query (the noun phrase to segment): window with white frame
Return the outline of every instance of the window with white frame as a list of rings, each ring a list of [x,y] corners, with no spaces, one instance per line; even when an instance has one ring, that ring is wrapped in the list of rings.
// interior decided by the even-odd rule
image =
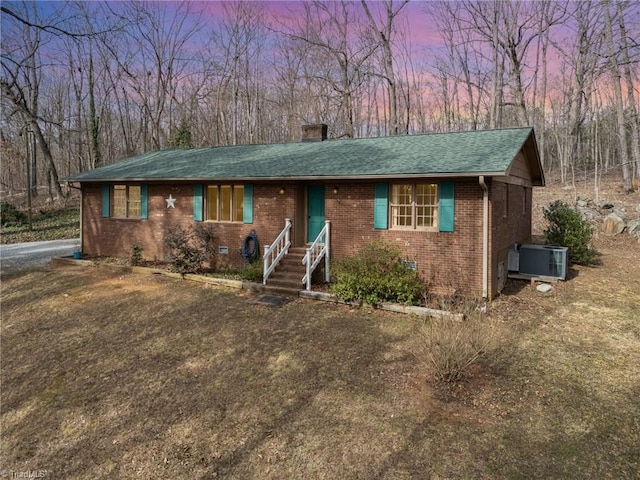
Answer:
[[[426,230],[438,227],[438,184],[408,183],[405,184],[391,184],[390,208],[391,228],[400,229],[421,229]]]

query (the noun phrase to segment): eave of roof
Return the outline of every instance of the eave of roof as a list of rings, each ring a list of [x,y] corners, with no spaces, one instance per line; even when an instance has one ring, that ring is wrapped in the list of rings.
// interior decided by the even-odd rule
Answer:
[[[232,146],[160,151],[147,153],[67,178],[69,182],[137,181],[152,182],[202,181],[337,180],[431,177],[468,177],[505,175],[511,163],[519,151],[526,146],[528,161],[533,163],[533,169],[542,175],[533,129],[528,127],[509,129],[388,137],[349,139],[299,143]]]

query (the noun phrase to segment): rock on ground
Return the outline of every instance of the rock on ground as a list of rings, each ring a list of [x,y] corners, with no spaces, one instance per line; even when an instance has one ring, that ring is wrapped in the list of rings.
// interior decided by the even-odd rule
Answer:
[[[602,228],[605,233],[610,234],[616,235],[622,233],[626,225],[624,221],[615,213],[611,213],[605,217]]]

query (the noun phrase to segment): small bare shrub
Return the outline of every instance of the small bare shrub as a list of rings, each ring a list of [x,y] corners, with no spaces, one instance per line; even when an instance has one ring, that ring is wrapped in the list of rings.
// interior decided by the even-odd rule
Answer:
[[[210,265],[215,253],[215,227],[210,225],[197,225],[188,229],[177,226],[173,227],[165,234],[164,243],[168,251],[168,260],[172,271],[183,274],[192,273],[201,273],[206,270],[204,264],[208,262]]]
[[[131,248],[130,253],[129,262],[131,266],[136,266],[141,264],[143,259],[143,249],[140,245],[136,244],[134,244]]]
[[[496,350],[498,337],[496,325],[478,312],[466,316],[464,320],[454,317],[444,316],[432,319],[420,327],[418,331],[418,344],[414,352],[417,359],[432,371],[436,380],[445,383],[459,382],[470,375],[471,367],[482,358],[486,357]]]

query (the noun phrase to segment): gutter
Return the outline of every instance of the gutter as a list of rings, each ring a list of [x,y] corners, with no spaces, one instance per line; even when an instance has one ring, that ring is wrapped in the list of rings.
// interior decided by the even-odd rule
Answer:
[[[72,177],[65,180],[68,182],[94,183],[115,182],[142,182],[146,183],[177,182],[189,183],[198,182],[250,182],[273,181],[346,181],[350,180],[369,181],[426,178],[474,178],[479,175],[488,177],[505,176],[506,171],[496,171],[492,172],[449,172],[441,173],[437,172],[425,173],[397,174],[353,175],[311,175],[289,176],[248,176],[244,177],[240,176],[230,177],[219,176],[201,177],[119,177],[86,178]]]
[[[482,295],[485,300],[488,298],[488,235],[489,231],[488,198],[488,188],[485,182],[484,174],[478,177],[479,183],[483,191],[483,211],[482,240]]]

